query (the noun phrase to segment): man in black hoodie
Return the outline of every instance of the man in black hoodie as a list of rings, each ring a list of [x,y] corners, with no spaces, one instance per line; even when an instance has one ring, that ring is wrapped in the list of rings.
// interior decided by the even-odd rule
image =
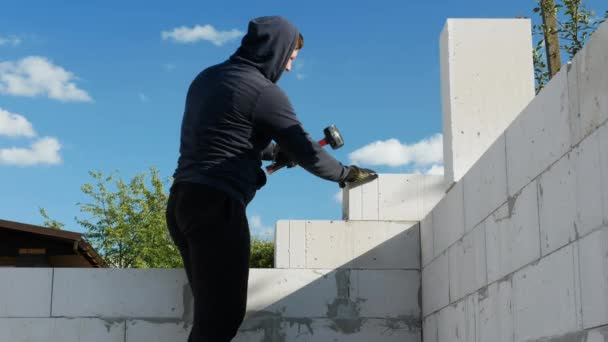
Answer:
[[[324,179],[344,184],[374,176],[373,171],[352,166],[345,166],[336,160],[311,138],[301,125],[287,96],[276,84],[282,73],[291,69],[291,65],[303,43],[303,39],[296,27],[281,17],[260,17],[252,20],[238,50],[226,62],[204,69],[189,86],[181,129],[180,154],[169,198],[166,218],[169,231],[181,254],[194,298],[194,319],[189,341],[229,342],[235,335],[245,316],[249,268],[250,238],[245,209],[256,193],[266,182],[266,176],[262,168],[262,160],[293,161],[313,174]]]

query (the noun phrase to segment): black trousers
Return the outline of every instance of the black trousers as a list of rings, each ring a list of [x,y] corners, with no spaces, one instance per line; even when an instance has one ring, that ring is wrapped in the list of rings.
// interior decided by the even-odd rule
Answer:
[[[191,183],[178,183],[173,186],[170,192],[166,215],[168,229],[181,254],[194,299],[194,312],[193,323],[188,342],[229,342],[234,338],[245,316],[247,296],[247,286],[249,273],[250,235],[244,205],[223,192],[204,185]]]

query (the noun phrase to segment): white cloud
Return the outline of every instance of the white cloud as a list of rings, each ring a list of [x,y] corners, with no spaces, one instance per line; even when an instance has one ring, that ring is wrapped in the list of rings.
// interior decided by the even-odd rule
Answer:
[[[432,175],[444,175],[444,166],[442,165],[434,165],[429,169],[427,170],[425,174]]]
[[[415,166],[429,166],[435,164],[441,164],[443,159],[442,134],[436,134],[428,138],[423,139],[413,144],[405,144],[394,138],[383,141],[377,141],[369,144],[349,154],[350,161],[355,164],[380,165],[385,165],[394,167],[411,164]]]
[[[272,227],[268,226],[265,225],[262,221],[262,217],[258,215],[254,215],[249,218],[249,223],[251,227],[254,232],[254,235],[271,236],[273,231]]]
[[[141,92],[137,94],[139,95],[138,96],[141,102],[145,103],[149,100],[147,96]]]
[[[337,203],[342,204],[343,202],[343,192],[344,191],[340,190],[334,194],[333,198]]]
[[[32,124],[24,117],[21,115],[12,113],[7,111],[0,108],[0,136],[17,137],[21,136],[28,137],[35,137],[36,133],[33,128]]]
[[[171,40],[180,43],[194,43],[203,40],[209,41],[210,42],[217,46],[221,46],[227,42],[240,38],[244,33],[236,29],[233,29],[229,31],[218,31],[211,25],[208,24],[203,26],[197,25],[191,28],[183,26],[176,28],[171,31],[164,31],[160,33],[163,40]]]
[[[1,36],[0,34],[0,46],[6,46],[10,45],[11,46],[16,46],[20,44],[21,43],[21,39],[19,37],[15,36]]]
[[[15,148],[17,147],[0,149],[0,164],[23,166],[30,166],[40,164],[45,164],[52,165],[61,163],[61,158],[59,154],[61,146],[58,140],[52,137],[44,137],[31,144],[30,148]]]
[[[36,96],[45,95],[52,99],[66,102],[71,101],[89,102],[93,100],[85,91],[78,88],[73,81],[75,77],[71,72],[67,71],[60,66],[54,64],[44,57],[34,56],[30,56],[15,62],[10,61],[4,62],[0,62],[0,94],[31,97]]]

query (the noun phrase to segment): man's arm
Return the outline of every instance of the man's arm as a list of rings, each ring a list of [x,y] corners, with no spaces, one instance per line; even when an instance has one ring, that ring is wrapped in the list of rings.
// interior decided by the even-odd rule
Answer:
[[[311,139],[310,135],[305,131],[297,117],[291,104],[284,92],[278,86],[272,85],[265,88],[260,95],[253,114],[254,123],[270,133],[271,137],[283,148],[287,151],[292,159],[308,171],[321,178],[336,182],[344,181],[349,172],[349,168],[341,164],[315,141]]]

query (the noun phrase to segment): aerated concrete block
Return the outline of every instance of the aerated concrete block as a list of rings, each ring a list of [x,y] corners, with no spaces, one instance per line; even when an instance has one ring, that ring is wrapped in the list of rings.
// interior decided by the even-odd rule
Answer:
[[[96,342],[100,341],[109,342],[124,342],[125,329],[125,325],[124,321],[115,321],[92,318],[3,318],[0,321],[0,341],[13,342],[53,342],[57,341],[66,342]]]
[[[513,335],[512,288],[511,279],[504,281],[496,282],[479,291],[477,295],[477,330],[476,335],[478,341],[507,342],[514,342]]]
[[[608,225],[608,124],[604,124],[603,126],[599,128],[600,154],[600,162],[601,182],[600,187],[602,195],[603,211],[603,221],[604,225]]]
[[[420,240],[419,225],[412,222],[354,222],[352,221],[345,224],[352,226],[353,252],[351,267],[358,269],[420,269]]]
[[[421,258],[422,266],[426,266],[430,263],[434,256],[433,245],[433,234],[432,213],[430,213],[420,222],[421,252]]]
[[[423,206],[422,217],[427,216],[430,212],[445,195],[447,190],[448,186],[443,175],[424,175],[423,202]]]
[[[534,97],[531,27],[529,19],[448,19],[440,38],[440,56],[442,99],[445,174],[448,182],[459,181],[495,140],[500,136],[513,120]]]
[[[233,341],[237,342],[284,341],[297,342],[367,342],[371,341],[392,342],[420,342],[420,327],[415,327],[402,320],[396,319],[336,320],[317,318],[305,320],[277,319],[267,319],[253,324],[244,326]]]
[[[507,157],[508,193],[512,195],[518,192],[527,184],[562,156],[569,151],[571,145],[569,120],[570,108],[568,93],[568,74],[565,66],[529,104],[510,126],[506,132],[506,151]]]
[[[360,186],[361,190],[362,205],[361,212],[361,220],[380,220],[379,197],[379,187],[380,181],[373,181],[368,183],[367,183]]]
[[[410,321],[420,320],[421,309],[419,305],[420,279],[420,271],[398,270],[362,270],[360,271],[352,271],[351,295],[359,302],[360,315],[363,317],[408,317]]]
[[[573,153],[568,153],[548,170],[539,177],[539,189],[538,193],[539,201],[539,216],[541,248],[541,254],[544,256],[576,239],[575,219],[576,209],[576,179],[574,157]]]
[[[247,311],[248,317],[257,312],[270,312],[292,317],[325,317],[328,309],[326,305],[335,301],[338,296],[340,290],[345,288],[347,292],[351,281],[350,271],[346,270],[342,271],[293,269],[256,269],[250,271],[249,281]]]
[[[579,240],[580,269],[582,300],[582,305],[583,327],[586,328],[608,324],[608,227],[592,233]]]
[[[513,301],[515,336],[515,341],[530,341],[544,337],[557,336],[576,331],[581,329],[577,313],[581,309],[577,305],[577,291],[578,277],[575,273],[575,263],[579,262],[575,255],[572,243],[552,254],[541,259],[539,263],[527,267],[515,273],[513,277]]]
[[[0,268],[0,309],[0,317],[50,317],[51,303],[51,298],[52,276],[53,269],[49,268]]]
[[[569,77],[576,78],[576,82],[570,88],[570,98],[577,97],[577,107],[574,108],[571,118],[572,144],[575,145],[585,137],[590,134],[600,125],[608,119],[608,68],[605,67],[608,65],[608,23],[604,23],[596,30],[580,52],[575,57],[569,69]]]
[[[285,220],[281,220],[276,223],[275,234],[275,241],[274,260],[275,268],[290,268],[290,253],[289,249],[290,239],[289,232],[290,234],[289,221]]]
[[[600,155],[599,132],[597,131],[584,139],[577,148],[573,149],[572,154],[574,156],[576,177],[576,207],[575,226],[577,237],[584,236],[594,229],[602,226],[603,222],[602,187],[600,164]]]
[[[297,252],[306,256],[305,268],[312,269],[354,268],[359,269],[420,269],[420,241],[418,224],[414,222],[361,221],[306,221],[306,243],[297,245],[303,252]],[[292,246],[291,253],[297,253]],[[290,221],[292,226],[297,221]]]
[[[464,217],[463,182],[459,182],[454,185],[444,198],[440,201],[432,212],[433,218],[433,240],[434,242],[433,253],[435,257],[441,254],[451,245],[461,238],[464,234]]]
[[[449,260],[450,302],[454,302],[473,292],[487,284],[486,264],[485,227],[482,223],[450,248],[448,252]]]
[[[423,205],[422,197],[424,184],[424,175],[410,174],[405,175],[401,174],[387,174],[379,176],[378,182],[379,220],[420,220],[422,215]]]
[[[182,322],[169,322],[155,321],[133,320],[129,320],[126,324],[126,337],[125,342],[155,342],[178,341],[187,341],[191,326],[190,324]]]
[[[475,321],[476,311],[475,299],[476,295],[472,295],[462,300],[443,309],[439,312],[437,321],[438,327],[438,342],[463,342],[476,341]]]
[[[306,248],[306,268],[324,268],[351,267],[354,253],[353,244],[352,227],[343,221],[308,221],[306,224],[306,239],[303,246],[298,246],[301,248]]]
[[[465,232],[469,231],[475,227],[502,204],[506,202],[507,198],[506,160],[505,149],[505,139],[504,135],[500,135],[497,139],[471,168],[467,174],[463,177],[464,187],[464,197],[466,201],[464,205],[465,219]]]
[[[485,220],[488,282],[491,283],[507,275],[529,263],[540,258],[540,236],[538,214],[537,181],[530,183],[520,192],[510,197],[508,201],[489,217]]]
[[[306,268],[306,221],[292,220],[289,223],[289,262],[290,268]]]
[[[447,252],[434,259],[428,266],[422,269],[422,296],[423,316],[427,316],[432,313],[444,307],[450,303],[449,296],[449,268]]]
[[[189,286],[183,269],[80,269],[58,268],[54,270],[54,277],[52,307],[52,316],[79,317],[106,317],[157,318],[161,319],[172,318],[177,319],[182,318],[185,313],[186,296],[190,292],[184,290]]]
[[[438,342],[438,331],[437,320],[438,314],[434,314],[424,318],[423,325],[423,342]]]
[[[362,187],[352,187],[348,186],[343,189],[343,214],[342,216],[343,220],[363,220],[362,210],[363,206]],[[377,183],[377,180],[373,181]],[[377,195],[376,200],[377,202]]]

